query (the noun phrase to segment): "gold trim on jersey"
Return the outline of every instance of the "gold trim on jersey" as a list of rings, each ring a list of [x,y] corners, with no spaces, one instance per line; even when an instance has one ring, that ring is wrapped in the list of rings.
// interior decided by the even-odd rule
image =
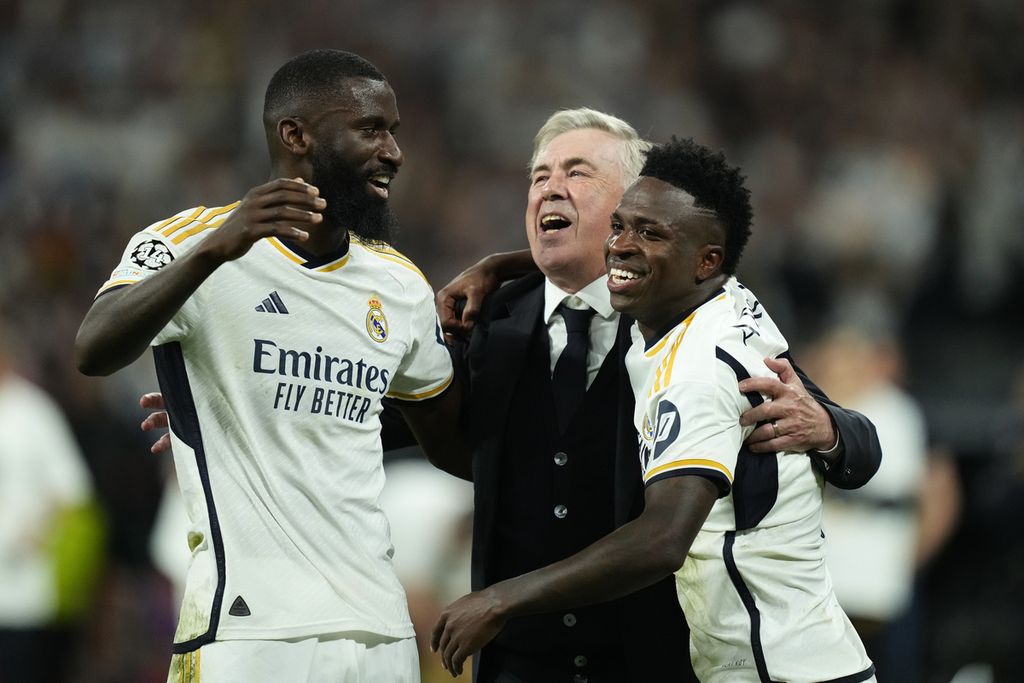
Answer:
[[[335,270],[340,268],[346,264],[349,258],[350,254],[346,253],[343,257],[336,261],[330,264],[314,269],[318,272],[331,272]]]
[[[672,336],[671,334],[667,334],[653,347],[645,352],[645,357],[652,357],[658,353],[664,346]]]
[[[174,237],[171,241],[172,244],[178,245],[194,235],[214,227],[220,227],[227,218],[225,217],[218,220],[210,220],[237,208],[241,202],[236,203],[221,207],[215,207],[208,209],[201,207],[192,213],[185,222],[172,224],[160,231],[165,238],[169,238],[180,229],[187,227],[188,229]]]
[[[207,208],[203,206],[199,206],[192,211],[188,216],[179,216],[171,219],[170,223],[166,222],[151,230],[157,232],[165,237],[168,237],[178,230],[194,221],[202,212]]]
[[[297,264],[303,266],[308,262],[289,249],[276,237],[271,236],[266,238],[269,243],[291,261]],[[308,269],[308,270],[322,273],[331,272],[344,266],[350,258],[351,250],[337,260],[315,268]]]
[[[364,242],[354,235],[351,235],[351,242],[359,245],[380,258],[399,264],[417,274],[426,282],[427,279],[420,269],[407,257],[386,243],[370,243]]]
[[[174,655],[172,659],[172,678],[174,665],[177,667],[177,683],[200,683],[201,677],[201,648],[190,652]]]
[[[305,262],[301,258],[296,255],[286,247],[274,236],[271,236],[266,238],[269,243],[291,261],[297,264],[301,265]]]
[[[390,398],[395,398],[401,400],[423,400],[438,395],[448,387],[452,382],[454,377],[454,372],[440,385],[427,391],[420,393],[409,394],[395,391],[389,391],[386,395]]]
[[[396,263],[419,275],[426,282],[426,276],[411,262],[407,260],[393,257],[384,253],[377,252],[373,252],[380,258]]]
[[[680,469],[694,467],[714,469],[724,474],[731,484],[733,481],[733,476],[727,467],[715,461],[706,459],[682,459],[666,463],[654,468],[643,477],[645,482],[658,474],[671,469]]]
[[[153,232],[158,232],[173,222],[176,222],[185,218],[187,218],[179,215],[175,215],[156,224],[147,229]]]
[[[671,331],[655,344],[655,346],[649,349],[645,350],[645,357],[650,358],[658,353],[672,337],[672,333]],[[694,316],[705,304],[702,304],[689,315],[680,325],[688,326]],[[712,300],[715,301],[720,301],[726,298],[727,294],[724,293]],[[678,329],[679,325],[676,326]]]
[[[670,384],[676,356],[686,332],[697,312],[695,309],[677,328],[678,332],[668,334],[652,351],[644,354],[648,357],[652,357],[655,349],[660,349],[668,339],[672,339],[671,349],[659,364],[655,376],[655,380],[647,394],[649,398]]]
[[[178,235],[171,240],[173,244],[178,244],[192,236],[193,236],[208,229],[214,229],[219,227],[228,219],[224,218],[222,219],[211,223],[199,222],[197,226],[190,229]]]
[[[98,290],[97,295],[102,292],[112,287],[120,285],[126,285],[135,284],[141,280],[129,279],[123,279],[110,282],[105,284]]]

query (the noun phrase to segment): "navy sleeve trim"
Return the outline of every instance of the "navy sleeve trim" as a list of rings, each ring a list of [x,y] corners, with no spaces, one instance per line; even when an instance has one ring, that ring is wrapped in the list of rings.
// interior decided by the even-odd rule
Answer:
[[[832,679],[822,682],[825,683],[859,683],[868,680],[877,673],[874,665],[872,665],[864,670],[855,674]]]
[[[656,475],[645,482],[645,488],[658,481],[668,478],[680,476],[700,476],[710,480],[717,486],[719,493],[718,498],[726,497],[729,494],[732,484],[724,474],[711,469],[703,470],[689,467],[665,471]]]

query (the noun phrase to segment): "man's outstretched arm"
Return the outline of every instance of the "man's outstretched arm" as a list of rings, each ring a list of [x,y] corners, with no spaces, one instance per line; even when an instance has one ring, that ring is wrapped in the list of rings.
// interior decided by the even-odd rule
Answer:
[[[494,638],[510,618],[600,602],[624,596],[654,583],[680,568],[691,545],[718,496],[718,487],[709,479],[692,474],[658,480],[646,489],[644,512],[637,518],[567,559],[464,596],[447,607],[440,616],[431,636],[431,649],[440,652],[445,669],[454,675],[461,674],[464,661]]]
[[[83,320],[75,341],[75,358],[78,369],[86,375],[108,375],[136,360],[202,283],[221,265],[244,255],[257,240],[270,236],[299,240],[308,239],[308,232],[295,226],[307,228],[322,221],[321,209],[325,205],[316,188],[296,179],[278,179],[250,190],[231,216],[195,249],[139,283],[111,291],[97,298]]]

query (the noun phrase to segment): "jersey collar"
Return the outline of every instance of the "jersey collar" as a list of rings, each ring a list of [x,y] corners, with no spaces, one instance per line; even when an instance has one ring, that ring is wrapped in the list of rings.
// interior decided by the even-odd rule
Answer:
[[[692,314],[703,305],[725,293],[725,288],[721,287],[708,296],[704,301],[697,305],[689,308],[681,312],[670,320],[667,324],[660,329],[650,342],[645,343],[645,352],[649,351]]]
[[[305,268],[325,272],[341,267],[347,260],[349,254],[350,238],[346,231],[345,240],[339,248],[323,255],[315,255],[302,248],[297,242],[283,238],[273,237],[268,238],[272,245],[286,257]]]

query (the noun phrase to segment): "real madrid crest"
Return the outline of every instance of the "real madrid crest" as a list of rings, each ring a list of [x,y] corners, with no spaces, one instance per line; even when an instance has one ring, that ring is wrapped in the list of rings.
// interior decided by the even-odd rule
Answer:
[[[645,412],[642,424],[642,436],[645,440],[650,441],[654,438],[654,434],[653,427],[648,414]]]
[[[366,318],[366,329],[371,339],[379,343],[383,343],[388,338],[388,327],[387,320],[382,309],[382,304],[379,298],[375,295],[370,298],[368,302],[369,308]]]

